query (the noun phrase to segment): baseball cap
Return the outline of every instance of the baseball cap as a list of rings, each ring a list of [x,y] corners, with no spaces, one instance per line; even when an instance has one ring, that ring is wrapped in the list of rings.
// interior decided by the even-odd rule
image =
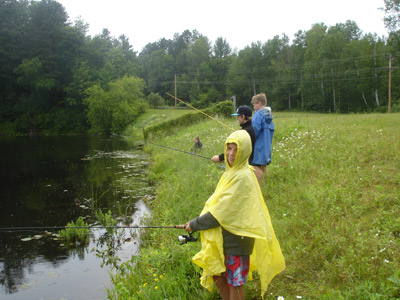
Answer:
[[[236,113],[230,115],[235,116],[244,115],[250,117],[252,116],[252,111],[250,107],[246,105],[242,105],[244,106],[239,106],[237,109]]]

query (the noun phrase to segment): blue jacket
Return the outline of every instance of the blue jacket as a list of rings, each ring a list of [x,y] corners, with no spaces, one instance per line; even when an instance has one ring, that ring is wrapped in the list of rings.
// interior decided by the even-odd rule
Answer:
[[[266,165],[270,164],[271,160],[271,150],[272,142],[274,131],[274,126],[272,114],[270,107],[265,107],[254,113],[252,120],[252,125],[254,129],[256,137],[256,140],[254,148],[253,165]]]

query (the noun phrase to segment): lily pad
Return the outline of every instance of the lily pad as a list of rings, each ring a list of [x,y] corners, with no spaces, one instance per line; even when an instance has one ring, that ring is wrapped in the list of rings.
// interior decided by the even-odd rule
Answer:
[[[61,276],[59,274],[52,272],[48,273],[48,276],[51,277],[55,278]]]

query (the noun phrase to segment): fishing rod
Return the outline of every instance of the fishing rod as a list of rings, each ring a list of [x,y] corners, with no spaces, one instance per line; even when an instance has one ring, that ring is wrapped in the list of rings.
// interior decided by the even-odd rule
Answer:
[[[166,146],[157,144],[155,143],[146,141],[146,135],[144,131],[144,129],[142,126],[143,134],[143,135],[145,139],[144,143],[148,143],[154,145],[172,150],[177,151],[206,159],[211,160],[211,158],[209,157],[203,156],[195,153],[182,150]],[[231,127],[223,123],[209,115],[202,111],[194,107],[182,100],[168,93],[166,93],[167,95],[172,97],[197,111],[198,111],[208,117],[222,125],[227,128],[234,131],[235,130]]]
[[[172,226],[54,226],[52,227],[48,226],[26,227],[0,227],[0,231],[7,232],[29,231],[40,230],[52,230],[75,229],[110,229],[108,228],[117,229],[155,229],[168,228],[185,229],[185,225],[174,225]]]
[[[146,141],[144,141],[142,142],[150,144],[165,148],[176,151],[188,154],[199,157],[204,158],[210,160],[212,159],[209,157],[208,157],[198,154],[191,152],[186,151],[174,148],[168,146],[160,145],[152,142]]]
[[[165,229],[170,228],[181,229],[185,229],[186,225],[174,225],[170,226],[58,226],[48,227],[44,226],[32,227],[1,227],[0,232],[5,232],[9,233],[12,232],[16,232],[35,231],[35,232],[43,230],[49,231],[53,230],[80,229]],[[182,235],[178,236],[178,240],[181,245],[185,244],[189,242],[196,242],[199,238],[194,237],[192,232],[189,232],[189,235]]]
[[[210,118],[215,121],[227,128],[233,131],[236,130],[231,127],[225,124],[214,118],[202,111],[196,108],[182,100],[168,93],[165,93],[169,96],[181,102],[197,111],[203,114],[209,118]]]

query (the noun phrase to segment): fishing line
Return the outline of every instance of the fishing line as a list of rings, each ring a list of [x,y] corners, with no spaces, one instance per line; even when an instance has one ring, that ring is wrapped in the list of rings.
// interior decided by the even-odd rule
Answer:
[[[168,93],[165,93],[168,95],[177,100],[178,100],[188,106],[196,110],[215,121],[227,128],[233,131],[235,130],[231,127],[225,124],[214,118],[202,111],[194,107],[182,100]]]
[[[212,158],[208,157],[191,152],[186,151],[174,148],[167,146],[157,144],[152,142],[146,141],[143,142],[146,143],[154,145],[165,148],[176,151],[184,153],[195,156],[207,159],[208,160],[212,160],[210,159]]]
[[[57,230],[66,229],[64,230],[73,229],[168,229],[172,228],[181,229],[185,229],[187,225],[173,225],[171,226],[77,226],[55,227],[6,227],[0,228],[0,232],[25,232],[30,231],[37,232],[45,230],[47,232],[53,230]],[[178,236],[178,240],[180,243],[180,245],[186,244],[189,242],[195,242],[199,239],[193,236],[193,232],[189,232],[189,235],[182,235]]]

